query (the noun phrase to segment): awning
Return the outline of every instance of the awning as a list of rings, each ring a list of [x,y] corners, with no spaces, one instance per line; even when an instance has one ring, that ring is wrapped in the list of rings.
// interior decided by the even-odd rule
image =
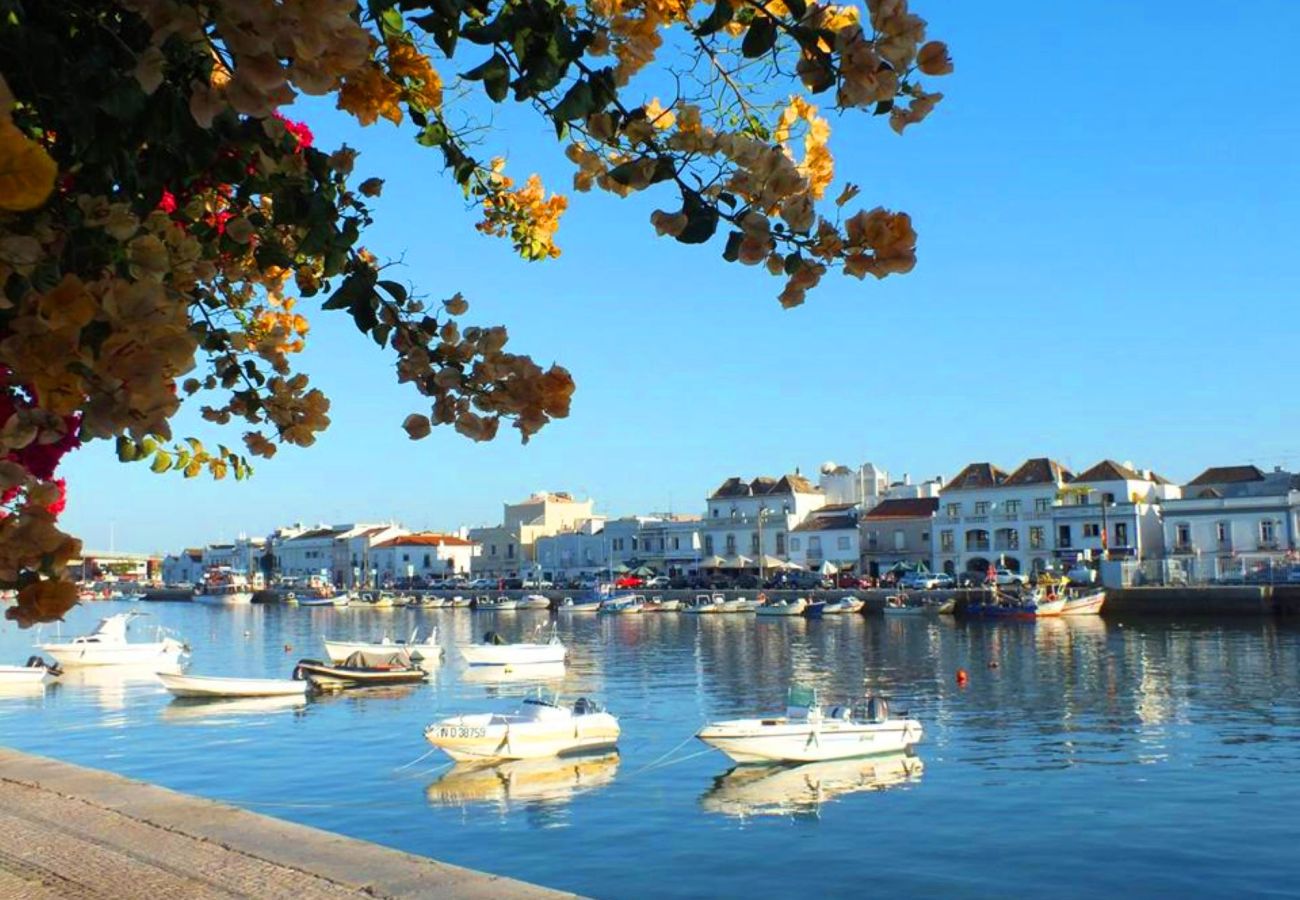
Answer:
[[[705,569],[716,569],[724,567],[727,561],[722,556],[714,555],[705,558],[698,563],[698,568]]]
[[[744,569],[755,565],[754,561],[748,557],[737,555],[739,556],[730,557],[724,561],[720,568],[735,569]]]
[[[817,570],[821,575],[833,575],[839,573],[839,568],[828,560],[824,560]]]

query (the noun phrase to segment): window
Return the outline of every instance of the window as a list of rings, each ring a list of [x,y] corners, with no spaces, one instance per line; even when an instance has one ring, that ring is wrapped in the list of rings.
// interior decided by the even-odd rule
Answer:
[[[1104,492],[1101,497],[1101,501],[1103,505],[1113,505],[1115,502],[1115,495],[1110,492]]]
[[[955,547],[954,534],[953,530],[942,530],[940,534],[940,543],[942,552],[953,552]]]
[[[1219,544],[1226,544],[1230,543],[1230,525],[1226,522],[1218,522],[1216,525],[1216,537]]]
[[[1114,525],[1115,541],[1116,546],[1121,547],[1128,547],[1128,542],[1127,523],[1121,522]]]
[[[1093,522],[1088,522],[1082,524],[1082,535],[1086,538],[1098,538],[1100,535],[1100,524]]]
[[[429,553],[425,553],[423,557],[423,567],[427,569],[431,567],[431,558]]]
[[[736,551],[736,539],[734,534],[728,534],[726,537],[726,552],[728,556],[735,555]]]
[[[775,546],[777,556],[782,556],[786,554],[786,535],[782,532],[777,532],[775,536]]]
[[[1071,527],[1067,524],[1063,524],[1058,527],[1058,547],[1063,548],[1068,548],[1072,546],[1071,531]]]
[[[821,549],[821,543],[820,536],[811,536],[809,539],[809,553],[820,553]]]
[[[673,550],[680,550],[680,538],[675,535],[672,539],[672,546],[671,544]]]
[[[1035,513],[1045,513],[1050,511],[1051,503],[1051,498],[1035,498]]]
[[[760,547],[759,536],[757,532],[751,532],[751,540],[750,544],[752,553],[757,554],[760,552]]]
[[[921,543],[924,545],[928,545],[931,540],[931,536],[930,532],[921,532]]]
[[[1184,523],[1176,525],[1175,530],[1175,546],[1184,548],[1190,547],[1191,542],[1190,529],[1190,525]]]
[[[1260,539],[1262,543],[1271,545],[1276,539],[1275,523],[1270,520],[1265,520],[1260,522]]]
[[[638,548],[638,538],[632,536],[631,541],[631,547],[632,551],[636,551]]]
[[[507,543],[507,551],[506,555],[509,560],[514,558],[515,545],[512,543]]]
[[[720,511],[717,507],[713,507],[711,510],[712,517],[716,518],[720,516]]]
[[[704,535],[704,550],[705,554],[710,556],[714,555],[714,544],[712,535]]]
[[[489,545],[489,553],[490,557],[497,557],[497,546],[494,544]]]
[[[867,533],[867,545],[868,549],[873,551],[878,549],[879,535],[877,531],[872,530]]]
[[[1029,544],[1031,549],[1043,549],[1045,542],[1044,528],[1041,526],[1032,526],[1029,530]]]
[[[896,529],[893,534],[895,551],[902,551],[906,550],[906,535],[903,529]]]
[[[402,557],[402,563],[406,563],[410,561],[409,556],[409,554],[403,552]]]
[[[1020,511],[1021,501],[1019,500],[1009,500],[1004,503],[1004,509],[1007,516],[1011,517],[1018,516]]]
[[[946,505],[946,513],[948,518],[956,518],[960,516],[961,504],[959,503],[950,503]]]
[[[790,538],[790,548],[792,552],[800,550],[801,546],[800,538],[795,537]]]
[[[974,506],[974,511],[975,515],[987,515],[989,511],[989,503],[986,501],[977,501]]]
[[[847,536],[839,536],[837,539],[837,550],[846,551],[850,549],[850,538]]]

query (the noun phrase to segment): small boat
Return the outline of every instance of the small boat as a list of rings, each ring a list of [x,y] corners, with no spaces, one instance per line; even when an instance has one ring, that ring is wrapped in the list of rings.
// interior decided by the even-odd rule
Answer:
[[[425,731],[425,738],[457,761],[484,761],[539,758],[615,748],[620,732],[618,720],[597,703],[581,697],[569,708],[541,698],[525,699],[519,710],[511,714],[485,713],[453,716],[431,724]]]
[[[109,616],[101,620],[92,634],[73,638],[69,641],[38,644],[37,649],[51,656],[61,668],[92,666],[135,665],[155,664],[161,669],[175,668],[180,658],[188,649],[180,640],[163,635],[161,627],[154,642],[128,642],[127,637],[127,624],[142,613],[128,612]]]
[[[513,666],[564,662],[567,652],[565,645],[559,640],[557,631],[552,628],[552,635],[547,642],[530,642],[508,643],[498,633],[489,631],[485,634],[483,643],[459,646],[460,654],[470,666]]]
[[[735,599],[724,601],[722,610],[721,611],[725,613],[752,613],[756,611],[758,604],[743,597],[740,597]]]
[[[883,610],[884,614],[888,616],[913,616],[926,615],[930,610],[930,606],[920,601],[914,601],[905,594],[889,595],[885,600]]]
[[[691,614],[719,614],[725,611],[726,599],[720,594],[709,595],[705,593],[697,596],[693,602],[683,608],[683,612]]]
[[[193,597],[193,602],[211,605],[244,605],[252,602],[253,591],[245,575],[226,566],[214,566],[208,570],[204,577],[203,588]]]
[[[238,698],[300,696],[306,693],[309,684],[303,680],[244,678],[188,675],[176,673],[158,672],[158,678],[166,689],[177,697],[194,698]]]
[[[849,596],[826,602],[822,611],[823,615],[843,615],[860,613],[864,605],[864,601],[854,597]]]
[[[44,684],[63,673],[57,665],[51,666],[38,656],[31,656],[23,666],[6,665],[0,665],[0,686],[17,685],[31,685]]]
[[[1061,612],[1061,616],[1092,616],[1099,615],[1106,598],[1106,592],[1104,588],[1090,591],[1085,591],[1077,595],[1067,596]]]
[[[643,612],[644,608],[643,598],[635,595],[628,595],[605,600],[601,603],[598,612],[603,615],[636,614]]]
[[[864,710],[855,711],[848,706],[834,706],[824,712],[813,689],[791,688],[786,714],[750,719],[726,720],[707,724],[695,737],[741,763],[814,762],[900,752],[921,741],[922,723],[909,718],[890,718],[887,701],[881,698],[869,697]]]
[[[597,599],[581,600],[576,601],[571,598],[566,598],[556,609],[561,612],[578,613],[598,613],[604,600]]]
[[[332,608],[336,606],[335,598],[317,597],[303,597],[297,599],[297,605],[301,607],[327,607]]]
[[[513,611],[517,610],[519,601],[503,595],[494,599],[486,597],[481,597],[475,601],[475,609],[481,611]]]
[[[383,653],[354,653],[341,664],[327,663],[312,659],[301,659],[294,670],[293,677],[298,680],[306,680],[319,689],[331,690],[360,687],[417,683],[428,680],[428,672],[416,665],[404,651],[390,651]]]
[[[467,597],[460,595],[456,595],[451,598],[449,605],[454,608],[470,608],[473,602],[472,598]]]
[[[819,600],[809,601],[804,611],[804,617],[812,619],[821,619],[823,615],[826,602]]]
[[[383,609],[394,608],[399,605],[397,596],[388,592],[362,592],[343,604],[356,608],[373,609]]]
[[[341,663],[357,652],[379,654],[402,650],[414,661],[435,661],[441,658],[442,648],[437,642],[437,631],[435,627],[423,641],[418,639],[418,629],[414,630],[407,640],[392,640],[386,635],[378,641],[349,641],[325,638],[323,640],[327,655],[332,663]]]
[[[516,601],[516,609],[545,610],[550,610],[550,599],[540,594],[528,594]]]
[[[967,614],[975,617],[1030,619],[1059,616],[1063,613],[1067,599],[1064,593],[1057,593],[1053,587],[1045,589],[1039,588],[1020,593],[1005,592],[995,588],[986,600],[969,604],[966,609]]]
[[[684,602],[678,599],[664,599],[660,597],[655,597],[644,604],[644,612],[677,612],[682,609]]]
[[[757,615],[761,617],[803,616],[809,601],[805,598],[799,598],[770,601],[760,606],[756,610]]]
[[[280,601],[282,604],[295,606],[298,605],[298,598],[295,592],[291,591],[283,595]]]
[[[947,598],[933,607],[933,612],[938,615],[950,615],[954,614],[956,607],[956,598]]]
[[[438,609],[450,606],[450,599],[431,595],[413,598],[407,605],[407,609]]]

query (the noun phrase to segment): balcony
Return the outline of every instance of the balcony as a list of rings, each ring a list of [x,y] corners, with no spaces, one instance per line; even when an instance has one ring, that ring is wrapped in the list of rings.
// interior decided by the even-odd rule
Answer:
[[[1004,512],[997,514],[996,518],[1000,521],[1018,521],[1020,517],[1019,512]]]
[[[967,523],[984,523],[989,521],[989,515],[971,515],[964,517],[963,521]]]
[[[1258,550],[1263,551],[1275,551],[1281,549],[1281,543],[1277,540],[1267,540],[1261,539],[1258,543]]]
[[[994,541],[994,549],[998,551],[1019,551],[1019,544],[1018,540],[1011,540],[999,539]]]
[[[1188,542],[1175,542],[1172,548],[1172,552],[1175,554],[1191,554],[1193,551],[1193,546]]]
[[[966,552],[990,552],[990,543],[986,540],[982,541],[966,541]]]

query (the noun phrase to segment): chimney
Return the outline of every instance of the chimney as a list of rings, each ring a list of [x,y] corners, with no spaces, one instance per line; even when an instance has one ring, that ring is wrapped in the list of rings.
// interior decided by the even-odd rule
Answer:
[[[908,486],[911,484],[910,477],[910,473],[905,472],[903,476],[903,485]]]

